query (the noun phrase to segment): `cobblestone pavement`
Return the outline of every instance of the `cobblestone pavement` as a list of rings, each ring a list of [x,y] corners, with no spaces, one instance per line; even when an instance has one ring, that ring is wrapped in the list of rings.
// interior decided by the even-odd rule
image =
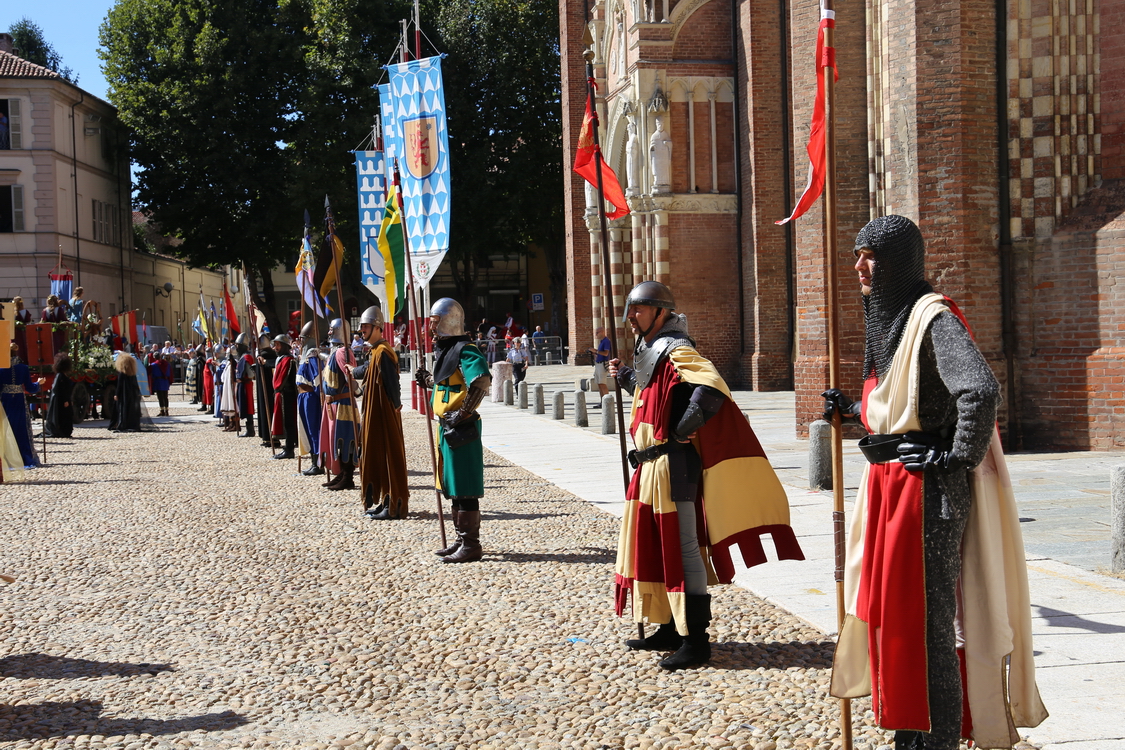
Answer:
[[[99,422],[79,424],[74,440],[51,440],[47,466],[0,490],[0,519],[6,540],[0,547],[0,570],[19,579],[0,591],[0,746],[18,748],[380,748],[839,748],[837,703],[826,695],[832,643],[818,631],[736,586],[715,588],[714,660],[705,668],[669,675],[655,666],[659,655],[627,651],[621,644],[636,628],[611,612],[612,561],[618,520],[495,455],[486,454],[485,561],[467,565],[442,565],[430,552],[439,545],[423,421],[414,413],[405,414],[412,491],[410,519],[397,522],[364,521],[356,492],[327,492],[316,478],[297,476],[295,461],[271,461],[256,439],[238,439],[176,404],[159,433],[113,435]],[[876,750],[889,740],[873,727],[866,701],[856,701],[857,747]]]

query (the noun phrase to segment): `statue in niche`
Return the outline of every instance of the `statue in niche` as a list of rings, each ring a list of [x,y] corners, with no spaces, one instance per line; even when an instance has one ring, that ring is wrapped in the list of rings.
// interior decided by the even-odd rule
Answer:
[[[612,72],[619,77],[625,74],[625,51],[624,15],[622,10],[618,8],[615,13],[615,34],[613,39],[612,68]]]
[[[650,166],[653,178],[653,193],[671,193],[671,166],[672,140],[668,132],[663,129],[663,116],[657,116],[655,120],[655,130],[650,138]]]
[[[642,194],[642,181],[641,177],[642,163],[641,147],[637,130],[637,126],[634,118],[630,117],[627,126],[626,159],[628,186],[625,194],[630,197]]]
[[[597,211],[597,192],[596,187],[587,181],[583,180],[585,191],[585,205],[588,213]]]

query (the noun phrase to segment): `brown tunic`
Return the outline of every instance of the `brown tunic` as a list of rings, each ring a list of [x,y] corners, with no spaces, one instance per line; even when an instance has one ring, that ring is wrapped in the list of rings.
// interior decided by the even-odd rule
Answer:
[[[389,497],[389,513],[392,517],[403,518],[407,515],[409,494],[401,413],[392,404],[384,386],[381,365],[384,357],[389,357],[397,364],[397,356],[386,340],[379,343],[372,352],[363,384],[362,447],[360,463],[361,495],[366,509]]]

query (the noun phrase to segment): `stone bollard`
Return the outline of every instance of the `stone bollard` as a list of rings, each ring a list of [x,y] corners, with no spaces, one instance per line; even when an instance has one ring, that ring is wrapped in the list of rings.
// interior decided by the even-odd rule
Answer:
[[[1111,471],[1111,571],[1115,573],[1125,572],[1125,466],[1116,466]]]
[[[545,414],[544,391],[542,383],[534,385],[533,390],[533,413],[538,414]]]
[[[601,399],[602,420],[601,427],[601,434],[616,434],[616,421],[615,398],[613,394],[608,394]]]
[[[829,422],[822,420],[816,420],[809,427],[809,480],[810,488],[814,490],[832,490],[832,465],[831,446],[832,428]]]
[[[574,391],[586,391],[586,379],[576,379],[574,382]]]
[[[514,393],[513,382],[507,379],[504,383],[504,404],[510,406],[514,404]]]
[[[521,381],[517,389],[517,405],[519,409],[527,410],[528,406],[528,395],[527,391],[528,385],[526,381]]]
[[[579,427],[588,427],[588,417],[585,396],[585,391],[575,391],[575,425]]]
[[[548,365],[552,365],[553,363],[553,355],[551,351],[547,351],[545,357],[546,355],[546,364]]]
[[[563,420],[565,417],[565,392],[561,391],[556,391],[553,395],[553,419],[558,420]]]

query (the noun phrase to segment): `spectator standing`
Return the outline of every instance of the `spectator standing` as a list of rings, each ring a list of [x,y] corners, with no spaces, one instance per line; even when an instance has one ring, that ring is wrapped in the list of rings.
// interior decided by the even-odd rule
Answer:
[[[527,351],[523,346],[522,338],[517,338],[512,341],[512,346],[507,355],[507,360],[512,364],[513,372],[514,385],[517,386],[524,380],[529,363]]]
[[[588,348],[588,352],[594,354],[594,382],[597,386],[601,397],[608,395],[607,365],[611,351],[611,343],[602,326],[594,331],[599,340],[596,348]]]

